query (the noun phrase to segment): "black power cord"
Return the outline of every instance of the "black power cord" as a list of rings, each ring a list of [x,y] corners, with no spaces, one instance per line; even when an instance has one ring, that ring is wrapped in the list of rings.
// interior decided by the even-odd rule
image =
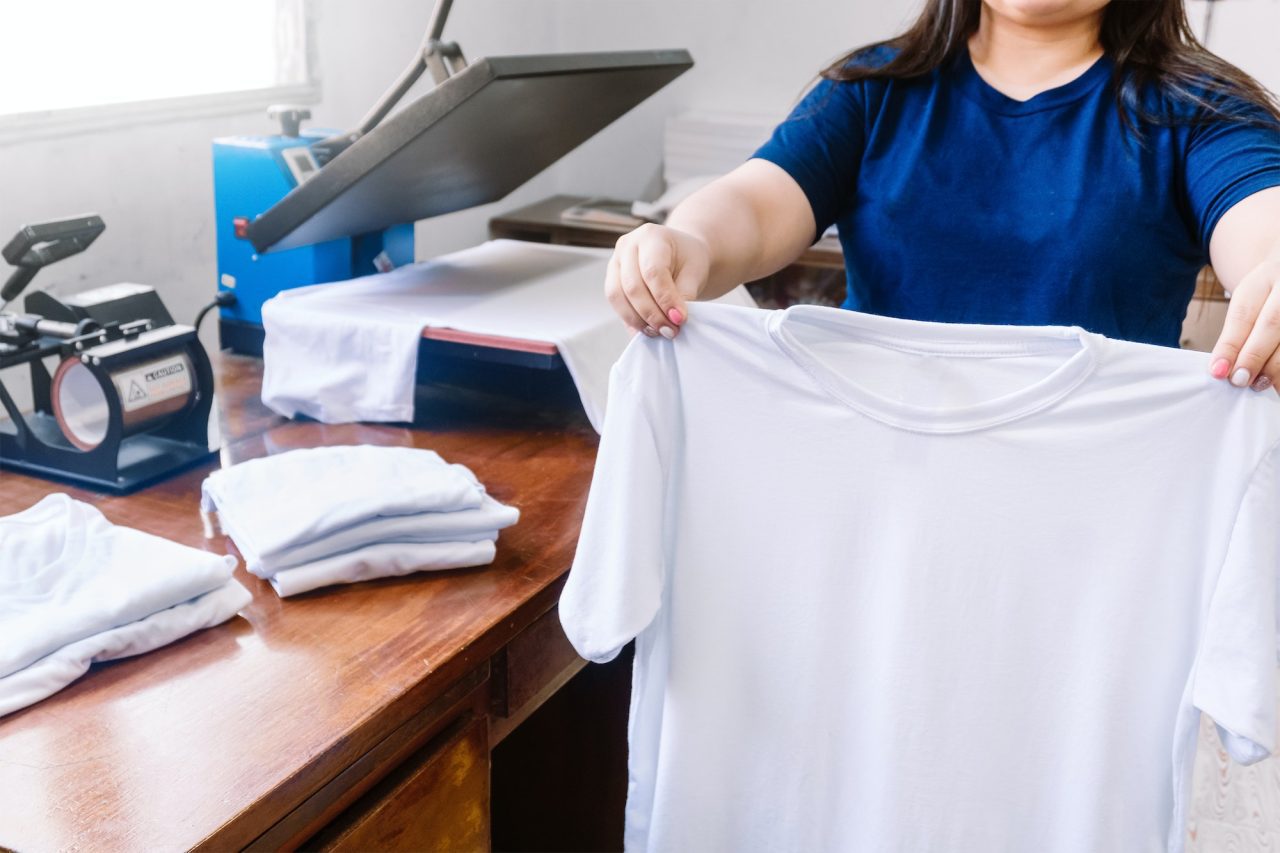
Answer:
[[[227,307],[235,304],[237,300],[234,292],[229,290],[220,290],[216,295],[214,300],[202,307],[197,314],[193,326],[198,331],[206,315],[215,308],[220,307]]]

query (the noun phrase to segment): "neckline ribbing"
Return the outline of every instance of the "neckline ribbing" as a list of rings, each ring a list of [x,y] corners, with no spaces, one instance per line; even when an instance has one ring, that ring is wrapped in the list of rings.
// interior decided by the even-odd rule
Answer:
[[[1043,91],[1024,101],[1020,101],[997,90],[980,75],[973,63],[967,45],[956,56],[953,66],[955,71],[958,88],[967,96],[993,111],[1008,115],[1025,115],[1056,108],[1073,102],[1085,96],[1111,75],[1113,63],[1108,55],[1104,53],[1075,78],[1062,85]]]
[[[942,323],[901,319],[813,305],[798,305],[772,312],[766,326],[768,334],[781,351],[810,375],[831,397],[866,415],[894,427],[921,432],[952,433],[979,430],[1021,418],[1056,403],[1078,386],[1095,367],[1103,338],[1078,326],[1026,326]],[[957,357],[1003,357],[1061,352],[1070,354],[1046,376],[1015,391],[965,406],[938,408],[923,407],[887,398],[861,385],[852,378],[827,364],[795,333],[799,330],[826,336],[828,340],[859,341],[911,353],[945,355]]]

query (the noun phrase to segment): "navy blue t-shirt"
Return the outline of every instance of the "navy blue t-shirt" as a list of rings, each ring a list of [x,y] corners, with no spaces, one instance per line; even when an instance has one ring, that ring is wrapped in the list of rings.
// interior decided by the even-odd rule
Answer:
[[[1280,183],[1280,127],[1228,121],[1168,126],[1143,124],[1143,145],[1122,124],[1111,79],[1113,64],[1105,55],[1075,80],[1024,101],[1012,99],[985,83],[964,50],[953,62],[925,77],[909,80],[819,81],[753,156],[777,163],[797,181],[812,206],[819,234],[837,222],[847,266],[847,309],[929,321],[1037,325],[1077,325],[1112,338],[1176,346],[1198,272],[1208,261],[1208,242],[1221,215],[1244,197]]]

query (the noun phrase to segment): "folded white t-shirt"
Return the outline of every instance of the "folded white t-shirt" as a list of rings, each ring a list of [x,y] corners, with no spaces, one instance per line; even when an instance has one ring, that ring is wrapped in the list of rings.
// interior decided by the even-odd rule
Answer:
[[[79,678],[93,664],[141,654],[162,647],[199,630],[225,622],[250,603],[252,596],[238,581],[228,580],[222,586],[187,601],[149,615],[137,621],[111,628],[64,646],[23,668],[0,679],[0,717],[47,698]]]
[[[7,676],[74,642],[138,620],[218,588],[230,580],[236,562],[232,557],[208,553],[143,532],[111,524],[95,507],[56,492],[20,513],[0,518],[0,677]]]
[[[421,571],[470,567],[491,563],[495,554],[495,543],[491,540],[472,542],[402,543],[380,543],[315,561],[306,565],[283,570],[267,578],[280,597],[288,597],[326,586],[409,574]]]
[[[202,511],[216,510],[220,527],[243,550],[253,552],[258,559],[266,559],[377,517],[475,509],[481,505],[485,489],[466,466],[448,463],[432,450],[358,445],[297,449],[263,458],[248,460],[212,473],[203,483]]]
[[[499,530],[515,524],[519,517],[519,510],[484,495],[480,507],[449,512],[435,512],[398,516],[382,516],[343,529],[276,554],[264,556],[235,540],[249,571],[257,576],[265,578],[285,570],[377,543],[475,542],[496,539]]]

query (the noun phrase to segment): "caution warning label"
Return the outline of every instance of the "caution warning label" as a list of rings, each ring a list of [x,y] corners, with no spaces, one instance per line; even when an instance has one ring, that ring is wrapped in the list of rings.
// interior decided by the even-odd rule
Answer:
[[[119,393],[123,411],[129,412],[181,396],[185,397],[191,392],[193,381],[186,355],[176,354],[161,359],[141,364],[111,376]]]

